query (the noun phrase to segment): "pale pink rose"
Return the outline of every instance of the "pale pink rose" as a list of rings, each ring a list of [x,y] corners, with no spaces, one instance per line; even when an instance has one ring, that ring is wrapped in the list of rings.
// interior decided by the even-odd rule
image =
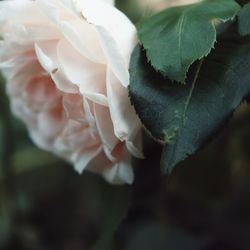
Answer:
[[[10,97],[12,110],[27,126],[33,141],[43,149],[51,151],[72,163],[80,174],[85,169],[101,174],[111,183],[132,183],[134,177],[131,165],[131,155],[142,157],[140,146],[140,123],[129,101],[127,88],[129,83],[128,65],[131,53],[136,43],[136,29],[126,16],[113,6],[113,0],[11,0],[0,2],[0,33],[2,38],[0,46],[0,67],[7,81],[7,92]]]

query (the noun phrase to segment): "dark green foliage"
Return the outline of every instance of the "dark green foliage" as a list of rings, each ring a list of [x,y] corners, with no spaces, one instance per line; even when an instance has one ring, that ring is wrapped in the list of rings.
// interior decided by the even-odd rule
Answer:
[[[130,68],[131,77],[130,92],[130,96],[133,104],[143,124],[153,137],[161,141],[166,145],[163,150],[162,161],[162,167],[164,172],[169,174],[176,165],[190,155],[196,152],[227,120],[250,91],[250,42],[241,40],[238,36],[233,39],[231,36],[222,40],[217,44],[216,48],[204,61],[200,61],[193,65],[189,73],[186,85],[180,85],[174,84],[155,71],[147,62],[145,52],[138,46],[135,50],[132,57]]]
[[[164,75],[175,81],[184,82],[186,77],[186,74],[190,66],[195,60],[200,59],[208,55],[213,47],[216,40],[215,20],[219,20],[226,21],[234,18],[240,7],[234,0],[207,0],[200,3],[166,9],[160,13],[153,16],[141,24],[138,32],[140,41],[146,50],[148,59],[156,70],[161,72]]]
[[[242,36],[249,35],[250,35],[250,3],[247,4],[243,7],[239,13],[239,31]]]

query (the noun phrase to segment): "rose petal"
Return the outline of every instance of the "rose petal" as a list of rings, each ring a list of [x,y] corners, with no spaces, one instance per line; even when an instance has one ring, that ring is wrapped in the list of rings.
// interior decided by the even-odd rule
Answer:
[[[107,57],[108,63],[118,78],[124,86],[128,86],[128,75],[127,68],[129,61],[129,57],[136,43],[136,31],[135,27],[124,14],[117,9],[111,5],[99,0],[82,0],[78,1],[75,7],[77,12],[81,12],[84,18],[86,18],[87,22],[96,26],[96,30],[98,34],[101,45],[105,55]]]
[[[59,27],[61,30],[63,34],[76,50],[83,56],[94,62],[102,64],[106,64],[106,59],[104,55],[101,47],[99,43],[97,33],[95,27],[84,20],[82,19],[83,20],[62,21],[59,23]]]
[[[58,89],[67,93],[78,93],[78,87],[74,84],[72,84],[61,69],[58,62],[57,51],[58,42],[57,40],[55,41],[37,42],[35,45],[35,49],[37,56],[38,59],[43,68],[48,72],[58,88]]]
[[[126,157],[120,161],[118,162],[110,168],[104,170],[103,173],[104,178],[109,182],[113,184],[124,184],[122,183],[132,184],[134,180],[134,174],[132,169],[131,166],[129,154],[126,154]]]
[[[117,137],[121,140],[126,140],[130,138],[137,131],[140,126],[140,122],[130,102],[128,95],[128,90],[122,86],[117,78],[113,74],[110,69],[108,69],[107,76],[107,94],[109,103],[111,118],[114,125],[114,130]]]
[[[109,109],[100,105],[94,105],[94,112],[96,121],[96,125],[103,144],[104,146],[104,150],[108,158],[112,161],[116,159],[112,156],[112,152],[117,144],[118,144],[119,140],[114,134],[114,130],[112,124],[111,118],[110,116]]]
[[[140,127],[138,127],[138,131],[136,131],[135,135],[132,135],[131,138],[126,141],[126,146],[128,150],[134,157],[138,158],[143,159],[145,158],[143,153],[142,140],[142,136],[141,132]]]
[[[65,120],[64,119],[64,115],[62,111],[61,101],[60,100],[56,101],[55,101],[54,105],[49,108],[49,110],[47,110],[37,115],[38,123],[38,128],[39,134],[40,134],[44,137],[53,140],[60,133],[63,128]]]
[[[95,147],[100,145],[100,140],[98,136],[99,135],[92,136],[91,129],[87,126],[86,125],[76,121],[72,120],[67,120],[64,125],[64,129],[61,134],[60,134],[56,140],[55,145],[56,143],[56,148],[63,154],[68,151],[69,152],[78,152],[86,149]]]
[[[103,28],[114,41],[116,44],[123,58],[127,64],[127,67],[129,62],[129,58],[133,49],[137,42],[136,33],[136,28],[128,18],[120,11],[116,8],[102,1],[96,0],[88,1],[90,0],[82,0],[81,9],[79,9],[88,22],[94,24],[95,26]]]
[[[94,114],[94,107],[93,109],[94,104],[88,100],[86,99],[88,98],[83,97],[83,102],[85,113],[85,117],[88,122],[88,123],[90,127],[91,129],[92,127],[93,132],[96,132],[97,128],[96,129],[96,124]]]
[[[28,108],[27,107],[21,98],[13,98],[15,99],[11,99],[11,109],[12,113],[22,121],[27,124],[29,124],[29,128],[33,128],[33,129],[37,128],[37,116]]]
[[[42,73],[42,68],[38,62],[36,61],[32,61],[30,62],[22,62],[25,64],[12,68],[14,67],[9,68],[10,72],[6,75],[6,69],[4,70],[5,76],[5,78],[8,74],[8,84],[6,84],[7,93],[13,98],[15,98],[22,97],[23,91],[25,87],[31,80],[33,78]]]
[[[58,68],[58,64],[57,59],[55,52],[54,52],[57,45],[58,41],[51,41],[53,42],[37,43],[35,45],[35,49],[37,57],[40,63],[45,70],[49,73],[53,72],[54,70]]]
[[[88,125],[88,121],[86,121],[84,109],[83,100],[82,96],[78,94],[63,94],[63,105],[66,117],[71,120],[74,120],[86,125],[86,126]]]
[[[12,22],[19,23],[30,23],[34,24],[47,23],[48,21],[47,17],[42,13],[38,7],[36,2],[35,1],[25,0],[20,0],[16,1],[1,1],[0,4],[0,33],[2,34],[6,31],[5,29],[5,25],[2,24],[4,24]]]
[[[113,0],[101,0],[109,4],[114,5],[115,3],[115,1]]]
[[[53,22],[58,23],[62,21],[63,20],[71,20],[75,18],[76,18],[76,13],[75,15],[74,11],[69,8],[71,6],[64,5],[66,4],[62,1],[58,0],[37,0],[35,1],[39,4],[38,5],[45,15]]]
[[[77,172],[81,174],[87,167],[90,162],[102,151],[102,147],[100,146],[101,147],[90,149],[86,149],[82,152],[81,153],[79,157],[75,163],[74,162],[74,167]]]
[[[58,58],[60,66],[67,77],[71,82],[78,86],[81,94],[87,97],[92,100],[92,101],[103,105],[107,105],[107,99],[105,95],[106,94],[105,81],[105,67],[99,64],[95,64],[82,56],[74,49],[68,41],[64,39],[59,42],[57,50],[58,52]]]
[[[125,61],[122,56],[117,45],[116,44],[114,40],[105,29],[100,26],[95,27],[98,31],[99,39],[103,49],[104,53],[107,58],[108,62],[108,64],[123,86],[127,87],[129,84],[129,74]]]
[[[86,20],[79,14],[80,12],[75,13],[73,1],[63,1],[64,5],[59,1],[57,0],[48,1],[44,0],[39,0],[41,7],[44,11],[55,23],[62,32],[63,34],[74,47],[84,56],[95,62],[104,64],[106,61],[99,43],[98,42],[96,31],[94,27],[86,22]],[[72,9],[72,12],[69,10]],[[68,14],[71,13],[71,15]]]

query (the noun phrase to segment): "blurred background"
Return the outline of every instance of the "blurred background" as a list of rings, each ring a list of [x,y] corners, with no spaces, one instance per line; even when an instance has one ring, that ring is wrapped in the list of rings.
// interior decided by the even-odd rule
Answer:
[[[30,140],[26,130],[20,122],[13,117],[9,111],[8,99],[5,95],[3,78],[0,82],[0,250],[153,250],[250,250],[250,109],[246,104],[242,104],[225,130],[198,153],[179,165],[170,177],[161,176],[159,165],[161,148],[144,134],[145,148],[145,155],[154,155],[150,160],[134,160],[136,180],[133,186],[112,186],[103,181],[100,177],[86,172],[81,176],[76,173],[71,166],[50,154],[36,148]],[[116,4],[136,23],[160,8],[158,4],[173,4],[173,1],[149,1],[121,0]]]

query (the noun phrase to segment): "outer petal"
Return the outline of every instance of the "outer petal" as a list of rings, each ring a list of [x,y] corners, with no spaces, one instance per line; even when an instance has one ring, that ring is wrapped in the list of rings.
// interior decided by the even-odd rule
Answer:
[[[103,150],[88,164],[87,169],[95,173],[103,174],[101,175],[109,182],[113,184],[117,184],[118,185],[126,183],[128,184],[132,184],[134,179],[134,175],[130,160],[130,155],[126,151],[124,157],[115,163],[110,162],[107,158]]]
[[[122,83],[126,85],[128,84],[128,73],[124,64],[126,64],[126,59],[124,60],[123,56],[128,57],[131,51],[131,39],[135,40],[135,36],[136,32],[135,28],[129,20],[118,10],[105,2],[99,0],[85,1],[87,0],[63,1],[65,5],[64,7],[59,0],[42,0],[44,1],[39,0],[42,7],[57,24],[60,28],[65,36],[80,53],[95,62],[102,63],[106,61],[102,51],[103,50],[111,65],[113,66],[118,78],[120,78]],[[67,12],[67,11],[65,6],[70,7],[75,14],[70,17],[63,13]],[[98,41],[98,35],[101,40],[102,50],[99,45]],[[97,31],[95,29],[95,25],[100,26]],[[85,18],[90,18],[90,21],[86,22]],[[79,15],[82,11],[84,8],[84,13]],[[85,10],[87,12],[87,16],[85,17]],[[116,42],[121,46],[117,47]],[[111,48],[116,51],[113,53]],[[94,26],[89,24],[93,22]]]
[[[95,64],[82,56],[75,50],[67,40],[64,39],[60,41],[57,49],[59,62],[60,67],[71,82],[78,86],[81,94],[87,97],[93,101],[102,105],[107,105],[108,102],[106,97],[105,76],[105,68],[103,65]]]
[[[80,0],[81,4],[76,7],[78,13],[81,12],[83,17],[86,18],[87,22],[91,23],[97,26],[103,27],[113,38],[117,43],[123,54],[124,52],[128,51],[128,49],[132,47],[131,41],[134,41],[136,31],[135,27],[127,17],[120,11],[116,8],[102,1],[98,0],[91,0],[93,1],[85,0]]]
[[[108,68],[107,77],[107,92],[109,103],[111,117],[114,125],[114,130],[117,137],[121,140],[125,140],[129,138],[137,131],[140,126],[140,122],[134,110],[134,109],[130,103],[128,95],[128,90],[122,86],[112,72]]]
[[[5,29],[5,27],[6,26],[2,25],[10,22],[21,23],[31,23],[34,25],[40,23],[47,23],[48,21],[47,17],[40,11],[35,1],[25,0],[15,0],[11,1],[1,1],[0,4],[0,34],[1,32],[2,34]]]
[[[71,9],[69,5],[65,4],[64,1],[58,0],[36,0],[38,6],[41,10],[52,22],[57,23],[58,23],[63,20],[72,20],[76,18],[76,13]]]
[[[100,105],[94,105],[94,108],[96,123],[102,142],[104,146],[104,150],[107,156],[110,160],[110,161],[114,161],[115,160],[113,156],[112,157],[112,152],[116,146],[118,144],[119,140],[114,134],[114,130],[111,119],[109,111],[109,109]]]
[[[121,84],[126,88],[129,84],[129,74],[127,66],[126,68],[126,63],[120,52],[120,51],[117,45],[114,40],[106,30],[100,26],[95,28],[98,30],[99,39],[106,57],[107,57],[108,62],[107,63],[110,67],[116,76],[120,81]]]
[[[20,119],[20,120],[29,125],[30,128],[36,129],[37,125],[36,117],[27,107],[21,98],[13,98],[15,99],[11,99],[11,109],[14,115]]]
[[[78,1],[66,0],[37,0],[41,8],[62,32],[63,34],[74,47],[84,56],[95,62],[101,63],[105,63],[106,61],[99,43],[95,29],[92,25],[88,24],[84,18],[80,15],[80,11],[76,12],[75,7]]]
[[[21,72],[23,67],[24,67],[31,62],[31,61],[35,63],[36,61],[36,57],[34,52],[23,50],[21,49],[23,48],[18,46],[19,50],[15,48],[15,44],[13,43],[10,44],[6,41],[0,41],[0,67],[3,71],[5,77],[8,79],[15,76],[19,72]]]
[[[115,1],[113,0],[101,0],[109,4],[114,5],[115,3]]]
[[[21,71],[19,72],[11,76],[7,85],[6,84],[7,92],[12,98],[18,98],[21,96],[22,96],[23,91],[28,82],[30,82],[33,77],[35,77],[41,68],[39,64],[37,63],[32,63],[32,65],[27,65],[23,66]],[[1,68],[1,64],[0,66]]]
[[[128,153],[127,153],[123,159],[118,162],[110,168],[104,170],[103,173],[104,178],[109,182],[115,184],[124,184],[122,183],[132,184],[134,180],[134,174],[131,165],[131,159]]]
[[[75,169],[77,172],[81,174],[86,168],[91,161],[92,160],[98,155],[101,153],[102,149],[101,145],[100,147],[96,148],[87,149],[82,152],[77,160],[74,164]]]
[[[128,150],[133,156],[137,158],[144,159],[143,149],[142,144],[142,135],[140,127],[138,127],[138,129],[133,136],[133,133],[130,138],[126,141],[126,146]]]
[[[75,7],[77,10],[77,12],[81,12],[83,17],[86,18],[87,22],[96,26],[96,29],[102,48],[110,66],[118,78],[124,86],[128,86],[129,77],[127,69],[128,68],[129,58],[133,48],[134,48],[136,41],[136,30],[134,26],[124,14],[117,9],[110,5],[102,1],[98,0],[81,0]]]
[[[58,24],[59,27],[63,34],[72,45],[80,53],[85,57],[89,59],[94,62],[102,64],[106,64],[106,59],[103,52],[99,42],[98,39],[98,35],[94,26],[88,23],[84,20],[81,18],[79,19],[67,21],[61,20]]]

